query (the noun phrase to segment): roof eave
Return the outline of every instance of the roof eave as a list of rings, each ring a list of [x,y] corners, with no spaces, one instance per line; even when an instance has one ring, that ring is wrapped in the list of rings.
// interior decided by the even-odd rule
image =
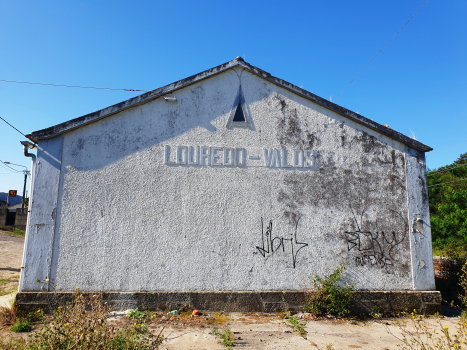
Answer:
[[[51,127],[34,132],[26,136],[35,142],[42,139],[48,139],[120,112],[124,110],[144,104],[205,79],[224,72],[229,69],[239,66],[256,75],[274,84],[292,92],[338,114],[409,146],[419,151],[428,152],[432,150],[432,148],[391,129],[336,104],[322,98],[312,93],[279,78],[273,76],[269,73],[247,63],[240,58],[231,61],[181,80],[108,107],[100,110],[68,121]]]

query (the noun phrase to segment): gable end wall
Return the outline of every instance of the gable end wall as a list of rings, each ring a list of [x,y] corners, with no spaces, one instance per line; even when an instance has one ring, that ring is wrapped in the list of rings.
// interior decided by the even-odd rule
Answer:
[[[245,71],[240,69],[220,74],[176,92],[177,104],[160,99],[122,112],[39,144],[41,148],[53,153],[60,166],[46,162],[45,152],[39,151],[33,209],[28,234],[32,238],[20,291],[40,290],[35,279],[53,278],[57,290],[68,291],[79,287],[84,290],[127,291],[187,291],[300,290],[309,286],[310,275],[327,275],[341,262],[346,264],[345,280],[364,290],[432,290],[434,285],[427,197],[423,155],[394,140],[377,133]],[[226,128],[240,84],[254,128]],[[196,155],[198,148],[206,154],[216,152],[218,158],[204,156],[202,165],[190,165],[186,158],[187,152]],[[293,167],[293,154],[307,155],[306,167]],[[241,157],[229,164],[229,151]],[[413,224],[417,213],[421,219]],[[54,209],[57,217],[50,219]]]

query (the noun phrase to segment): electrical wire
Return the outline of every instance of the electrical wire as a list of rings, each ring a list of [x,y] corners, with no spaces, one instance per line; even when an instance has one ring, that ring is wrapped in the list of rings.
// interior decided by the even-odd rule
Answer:
[[[426,155],[428,156],[426,157],[431,156],[435,154],[440,153],[447,150],[458,146],[463,144],[467,143],[467,141],[463,141],[465,142],[462,142],[453,146],[447,148],[433,153]]]
[[[427,188],[438,186],[451,183],[455,182],[464,181],[462,180],[467,180],[467,178],[462,179],[443,183],[439,184],[438,184],[427,186]]]
[[[5,170],[8,171],[10,172],[7,174],[20,174],[17,172],[11,171],[6,167],[0,164],[0,168]]]
[[[24,136],[26,137],[26,135],[12,125],[3,118],[1,116],[0,119],[1,119],[7,124],[14,129]]]
[[[23,171],[19,171],[9,166],[4,162],[0,160],[1,164],[2,162],[3,164],[4,165],[10,169],[16,172],[23,173]]]
[[[2,174],[20,174],[15,172],[9,171],[11,172],[5,173]],[[5,167],[0,167],[0,168],[4,170],[9,170]]]
[[[446,168],[440,169],[436,171],[430,172],[427,173],[427,177],[428,176],[440,173],[445,173],[458,168],[465,166],[467,166],[467,162],[466,164],[461,164],[454,166],[450,168]]]
[[[398,34],[414,17],[427,3],[430,0],[426,0],[426,1],[412,16],[397,32],[379,51],[365,66],[347,85],[332,101],[333,102],[340,96],[355,79],[364,71],[367,67],[384,49]]]
[[[4,169],[8,171],[10,171],[10,173],[14,173],[5,166],[1,164],[0,163],[0,168]]]
[[[132,89],[125,89],[113,88],[99,87],[77,86],[73,86],[62,84],[40,83],[32,82],[28,82],[9,80],[4,80],[0,79],[0,82],[14,83],[23,84],[37,85],[48,86],[62,87],[75,88],[89,89],[108,90],[118,91],[137,92],[150,92],[146,90]]]

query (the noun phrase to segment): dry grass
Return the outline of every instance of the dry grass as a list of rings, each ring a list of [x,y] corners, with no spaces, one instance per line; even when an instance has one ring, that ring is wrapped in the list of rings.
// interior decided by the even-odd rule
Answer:
[[[17,291],[18,287],[19,279],[19,275],[8,276],[4,276],[7,278],[3,278],[0,274],[0,296],[6,295],[11,293]]]
[[[23,349],[25,346],[25,341],[21,339],[11,338],[3,340],[4,339],[0,338],[0,349],[3,350],[14,350]]]
[[[0,306],[0,329],[6,326],[8,326],[13,325],[16,321],[17,308],[15,304],[14,303],[14,299],[12,299],[11,304],[12,305],[6,306]]]
[[[26,232],[12,226],[1,226],[0,224],[0,232],[17,236],[20,236],[24,237],[25,233]]]
[[[5,324],[11,324],[15,321],[29,321],[38,316],[43,320],[43,327],[35,330],[26,339],[13,336],[8,339],[0,339],[0,349],[8,349],[49,350],[62,349],[131,350],[157,349],[163,340],[162,332],[164,325],[153,334],[145,320],[135,320],[126,326],[121,328],[117,327],[107,322],[111,310],[110,306],[102,301],[102,292],[91,296],[84,296],[77,290],[74,296],[74,301],[70,303],[61,303],[51,316],[44,315],[42,310],[27,314],[23,318],[16,316],[16,309],[2,308],[2,318]]]
[[[206,323],[209,324],[219,324],[226,323],[230,320],[226,317],[226,314],[218,313],[214,313],[213,318],[209,318]]]

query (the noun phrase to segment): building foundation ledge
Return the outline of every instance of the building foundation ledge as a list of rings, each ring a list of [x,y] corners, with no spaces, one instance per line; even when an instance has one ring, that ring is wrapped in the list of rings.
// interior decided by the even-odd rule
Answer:
[[[306,291],[224,291],[220,292],[206,291],[182,292],[139,292],[103,292],[102,300],[117,310],[122,310],[140,308],[151,310],[171,310],[185,308],[216,312],[268,312],[291,311],[302,311],[306,300]],[[441,294],[437,291],[356,291],[352,302],[351,311],[357,314],[375,312],[388,312],[407,311],[411,312],[415,309],[420,314],[433,314],[441,311]],[[60,305],[73,300],[73,292],[19,292],[16,297],[16,305],[23,311],[36,311],[40,309],[49,312]],[[94,295],[98,292],[82,292],[83,295]]]

